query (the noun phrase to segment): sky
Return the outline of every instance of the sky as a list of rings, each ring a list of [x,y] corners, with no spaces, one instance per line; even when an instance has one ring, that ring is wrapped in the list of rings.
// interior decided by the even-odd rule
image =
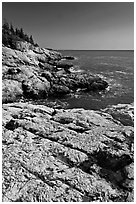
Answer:
[[[23,28],[24,32],[32,35],[36,43],[38,43],[40,47],[44,47],[56,49],[62,49],[85,50],[134,50],[134,2],[2,2],[2,18],[13,24],[14,27]]]

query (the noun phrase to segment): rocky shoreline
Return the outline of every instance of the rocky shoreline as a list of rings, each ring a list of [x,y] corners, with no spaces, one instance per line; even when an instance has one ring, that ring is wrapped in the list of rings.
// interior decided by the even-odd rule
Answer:
[[[32,104],[29,100],[33,99],[46,98],[53,96],[62,96],[71,93],[75,93],[79,88],[83,91],[98,91],[106,89],[108,84],[100,78],[86,73],[75,73],[70,71],[73,66],[71,62],[63,60],[64,58],[60,53],[50,50],[33,46],[29,43],[23,42],[17,42],[15,51],[8,47],[3,46],[2,60],[3,66],[3,98],[3,118],[2,125],[3,137],[2,141],[3,163],[3,202],[95,202],[132,202],[134,194],[134,104],[120,104],[116,106],[107,107],[106,109],[97,111],[80,109],[66,109]],[[73,57],[65,56],[66,60],[72,60]],[[29,102],[24,102],[26,98]]]
[[[108,83],[100,78],[101,77],[94,76],[90,74],[71,71],[71,68],[73,68],[73,64],[70,62],[64,62],[64,58],[60,53],[42,48],[36,47],[29,44],[31,43],[18,42],[16,48],[16,50],[3,46],[2,51],[2,60],[3,68],[2,72],[3,76],[2,78],[3,86],[3,103],[13,102],[21,98],[34,99],[47,98],[47,97],[56,95],[58,96],[62,96],[67,94],[76,92],[76,90],[80,89],[84,91],[98,91],[103,90],[108,87]],[[65,56],[66,59],[71,57]]]

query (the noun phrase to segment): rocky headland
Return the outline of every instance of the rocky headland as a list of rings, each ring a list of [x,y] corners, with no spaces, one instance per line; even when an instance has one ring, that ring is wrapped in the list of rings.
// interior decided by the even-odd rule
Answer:
[[[108,88],[108,83],[99,77],[83,72],[74,72],[72,61],[74,57],[63,56],[58,52],[32,45],[31,43],[18,41],[16,45],[15,49],[3,45],[2,50],[2,75],[3,127],[3,137],[2,141],[3,155],[3,202],[77,202],[106,201],[117,202],[133,201],[134,159],[134,109],[133,104],[122,104],[97,111],[80,109],[65,109],[31,104],[30,100],[45,99],[52,96],[63,96],[67,94],[74,93],[78,90],[85,91],[100,91]]]
[[[72,92],[76,92],[76,90],[80,89],[84,91],[95,91],[104,90],[108,85],[107,81],[103,81],[100,77],[93,76],[86,73],[74,73],[73,68],[73,64],[70,62],[64,61],[64,57],[60,53],[42,48],[36,47],[26,42],[16,42],[16,49],[12,49],[3,45],[2,50],[2,61],[3,67],[2,71],[3,76],[2,80],[3,84],[3,102],[5,103],[9,102],[13,102],[21,98],[30,99],[35,99],[46,98],[52,96],[62,96],[68,94]]]

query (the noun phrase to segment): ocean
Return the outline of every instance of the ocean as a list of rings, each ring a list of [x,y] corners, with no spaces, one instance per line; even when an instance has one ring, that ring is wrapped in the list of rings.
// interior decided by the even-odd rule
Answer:
[[[50,99],[50,101],[55,100],[58,102],[62,102],[67,104],[67,108],[80,108],[97,110],[105,108],[109,105],[115,105],[121,103],[125,104],[134,102],[134,51],[106,51],[72,50],[62,50],[58,52],[60,52],[64,55],[77,57],[76,59],[71,61],[78,70],[84,70],[100,77],[108,82],[109,86],[106,90],[98,93],[90,92],[86,93],[80,92],[56,99]]]

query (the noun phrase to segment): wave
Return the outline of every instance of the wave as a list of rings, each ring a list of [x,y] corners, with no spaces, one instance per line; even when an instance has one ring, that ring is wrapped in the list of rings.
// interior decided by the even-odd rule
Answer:
[[[115,70],[115,72],[126,75],[127,74],[129,73],[126,72],[117,70],[116,72]]]

